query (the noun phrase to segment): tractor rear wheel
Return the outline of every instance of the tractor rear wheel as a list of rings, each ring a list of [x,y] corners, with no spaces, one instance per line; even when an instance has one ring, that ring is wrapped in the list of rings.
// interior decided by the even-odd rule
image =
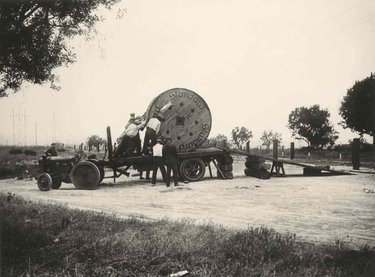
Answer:
[[[203,177],[205,173],[205,164],[203,160],[199,159],[186,159],[185,161],[184,159],[180,165],[180,172],[183,179],[192,182],[198,181],[203,178]]]
[[[37,182],[38,188],[42,191],[49,191],[51,189],[52,183],[52,177],[47,173],[43,173],[38,177]]]
[[[100,177],[99,184],[102,182],[105,176],[105,172],[103,167],[98,167],[100,173]]]
[[[95,189],[98,184],[99,184],[101,176],[100,171],[97,166],[93,163],[88,161],[84,161],[77,163],[73,168],[70,174],[70,177],[74,186],[75,186],[80,189]]]

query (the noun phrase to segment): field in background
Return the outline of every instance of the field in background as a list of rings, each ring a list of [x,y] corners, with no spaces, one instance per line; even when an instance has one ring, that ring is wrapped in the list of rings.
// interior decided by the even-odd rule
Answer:
[[[35,177],[38,173],[38,158],[49,148],[46,146],[30,146],[26,147],[10,146],[0,146],[0,179],[17,178],[30,178]],[[300,149],[295,149],[295,161],[315,164],[320,165],[351,165],[351,150],[349,146],[347,146],[334,150],[322,150]],[[361,150],[361,167],[375,168],[375,151],[368,147]],[[75,153],[75,148],[67,146],[63,149],[58,149],[58,154],[62,156],[73,156]],[[272,158],[272,150],[259,150],[258,147],[250,150],[251,154],[268,156]],[[290,154],[289,149],[279,150],[279,159],[286,159],[290,158]],[[85,151],[85,155],[96,154],[99,158],[103,158],[104,152],[90,151],[92,152]],[[16,152],[19,154],[12,154],[9,152]],[[341,161],[340,158],[340,152],[341,154]],[[36,153],[32,155],[34,151]]]
[[[0,179],[15,178],[26,178],[35,177],[38,173],[38,158],[41,157],[48,148],[47,146],[30,146],[26,147],[12,146],[0,146]],[[74,155],[75,151],[72,147],[66,147],[62,152],[59,148],[58,154],[62,156],[69,156]]]

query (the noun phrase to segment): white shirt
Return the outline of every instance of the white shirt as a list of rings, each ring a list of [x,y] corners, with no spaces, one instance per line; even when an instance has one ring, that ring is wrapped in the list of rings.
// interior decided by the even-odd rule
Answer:
[[[157,118],[150,118],[146,126],[154,130],[155,130],[156,133],[158,133],[160,129],[161,123]]]
[[[161,157],[163,156],[162,153],[163,145],[162,145],[159,143],[157,143],[153,148],[153,156]]]
[[[135,137],[138,133],[140,128],[141,129],[143,126],[143,124],[138,125],[133,123],[130,123],[123,133],[122,136],[126,136],[124,135],[131,137]]]

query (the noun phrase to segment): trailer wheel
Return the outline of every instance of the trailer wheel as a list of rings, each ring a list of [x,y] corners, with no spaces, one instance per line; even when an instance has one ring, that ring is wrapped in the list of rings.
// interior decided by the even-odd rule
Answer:
[[[61,179],[54,179],[53,177],[52,182],[52,189],[59,189],[61,187],[62,181]]]
[[[70,174],[70,175],[73,185],[80,189],[94,189],[99,184],[101,175],[99,170],[97,166],[93,163],[88,161],[84,161],[77,163],[73,168]]]
[[[43,173],[38,177],[37,182],[38,188],[42,191],[49,191],[51,188],[52,184],[52,180],[51,176],[47,173]]]
[[[186,159],[185,161],[184,159],[180,165],[180,172],[184,180],[186,180],[190,182],[198,181],[203,178],[203,177],[205,173],[205,164],[203,160],[199,159]]]

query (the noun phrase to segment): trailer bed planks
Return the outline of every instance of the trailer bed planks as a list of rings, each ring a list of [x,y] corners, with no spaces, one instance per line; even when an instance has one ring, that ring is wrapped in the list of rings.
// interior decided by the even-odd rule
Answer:
[[[224,154],[224,150],[217,148],[213,147],[210,147],[206,148],[200,148],[190,152],[185,152],[177,153],[178,158],[184,159],[191,158],[205,158],[212,157]],[[146,163],[152,161],[152,157],[151,155],[148,155],[144,156],[133,156],[118,158],[112,158],[112,160],[110,161],[120,164],[129,165],[127,164],[140,163]]]
[[[224,150],[217,148],[213,147],[210,147],[206,148],[199,148],[192,152],[182,152],[177,154],[178,158],[201,158],[212,157],[224,154]]]
[[[96,162],[96,164],[103,167],[118,168],[125,166],[135,166],[135,168],[143,169],[152,166],[152,162],[153,158],[151,155],[142,155],[138,156],[120,157],[105,160],[100,160]],[[225,151],[221,149],[213,147],[209,147],[207,148],[200,148],[190,152],[185,152],[177,153],[178,159],[180,161],[188,159],[201,159],[207,162],[217,157],[225,155]]]

